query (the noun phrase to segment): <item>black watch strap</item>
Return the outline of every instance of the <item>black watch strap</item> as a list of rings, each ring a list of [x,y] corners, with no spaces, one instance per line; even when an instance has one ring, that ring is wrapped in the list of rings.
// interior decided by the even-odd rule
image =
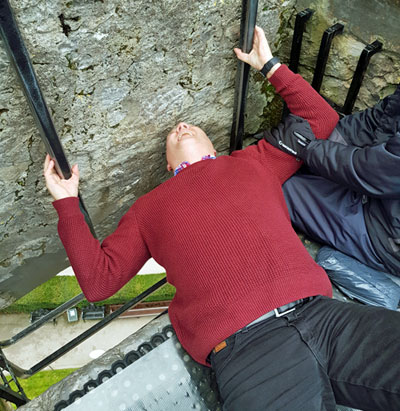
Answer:
[[[275,64],[279,63],[280,61],[278,57],[274,57],[267,61],[260,71],[266,77],[269,72]]]

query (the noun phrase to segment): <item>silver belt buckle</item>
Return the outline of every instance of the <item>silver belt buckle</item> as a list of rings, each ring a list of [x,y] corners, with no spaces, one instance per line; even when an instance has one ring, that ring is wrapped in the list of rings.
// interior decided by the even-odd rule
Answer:
[[[281,313],[280,314],[277,308],[274,309],[274,311],[276,317],[280,317],[285,315],[295,310],[297,308],[295,307],[292,308],[287,310]]]

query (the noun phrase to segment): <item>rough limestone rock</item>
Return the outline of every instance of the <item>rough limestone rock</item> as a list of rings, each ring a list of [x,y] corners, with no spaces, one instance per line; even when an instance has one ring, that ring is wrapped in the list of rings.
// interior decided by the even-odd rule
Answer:
[[[238,43],[240,27],[241,0],[208,0],[106,1],[10,0],[59,135],[71,164],[78,163],[81,171],[81,193],[100,239],[114,230],[121,216],[135,200],[167,178],[164,143],[168,131],[179,121],[184,120],[201,126],[210,136],[219,152],[225,153],[228,149],[233,107],[235,77],[237,62],[232,50]],[[69,265],[56,232],[57,219],[42,177],[42,167],[45,151],[21,88],[0,40],[0,307],[5,306]],[[259,1],[258,23],[265,28],[273,43],[279,44],[295,1]],[[267,100],[261,91],[263,83],[252,81],[248,105],[247,128],[250,133],[259,130]]]
[[[343,106],[360,54],[366,45],[378,40],[383,43],[382,51],[372,56],[353,111],[365,109],[395,90],[396,85],[400,83],[400,32],[398,23],[400,16],[400,0],[355,0],[344,3],[339,0],[298,0],[296,4],[296,11],[303,10],[308,7],[316,11],[307,26],[306,32],[304,36],[299,71],[307,80],[311,82],[317,59],[320,43],[324,30],[336,23],[344,24],[343,34],[336,36],[333,41],[321,89],[321,93],[339,105]],[[286,54],[290,48],[290,43],[285,43]]]

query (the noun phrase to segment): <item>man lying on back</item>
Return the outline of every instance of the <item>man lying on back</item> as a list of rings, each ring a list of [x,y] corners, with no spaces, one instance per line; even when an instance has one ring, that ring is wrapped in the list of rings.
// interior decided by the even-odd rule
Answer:
[[[175,173],[173,177],[136,201],[120,221],[117,229],[100,244],[91,234],[79,209],[77,196],[79,177],[78,166],[73,166],[73,176],[67,181],[59,178],[54,169],[54,162],[47,156],[44,169],[47,187],[55,200],[54,204],[59,216],[58,231],[81,287],[89,301],[102,300],[112,295],[134,276],[151,256],[166,269],[168,282],[177,288],[169,310],[171,322],[182,345],[197,362],[214,367],[225,410],[242,410],[281,409],[334,410],[336,402],[360,408],[367,404],[370,409],[397,409],[400,403],[399,367],[397,362],[400,321],[398,313],[371,307],[361,307],[332,300],[330,282],[325,272],[313,261],[292,228],[281,186],[299,167],[300,163],[293,157],[276,149],[264,140],[232,155],[215,158],[215,149],[204,131],[198,127],[182,122],[173,128],[166,138],[167,168]],[[328,138],[339,117],[300,76],[294,74],[284,65],[278,63],[266,69],[269,80],[284,99],[292,113],[302,117],[290,116],[281,127],[286,132],[298,132],[305,138]],[[273,58],[263,31],[256,27],[252,53],[247,55],[236,49],[237,56],[259,70]]]

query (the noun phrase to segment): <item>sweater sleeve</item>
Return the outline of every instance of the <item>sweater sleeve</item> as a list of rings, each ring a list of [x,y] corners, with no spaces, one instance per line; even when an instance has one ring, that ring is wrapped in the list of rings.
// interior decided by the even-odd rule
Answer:
[[[335,127],[339,119],[338,115],[322,97],[299,75],[292,72],[286,65],[282,64],[269,79],[269,80],[276,90],[285,101],[292,114],[303,118],[308,121],[315,136],[320,139],[327,139]],[[268,167],[278,178],[282,184],[299,169],[302,163],[293,156],[286,153],[272,146],[264,140],[260,140],[257,146],[251,146],[243,150],[243,155],[259,159],[264,162]],[[238,151],[233,154],[241,156]]]
[[[269,80],[274,87],[276,91],[285,101],[291,113],[308,121],[315,136],[319,139],[327,139],[330,135],[335,127],[339,119],[338,115],[335,111],[324,99],[320,94],[313,89],[311,85],[298,74],[294,74],[286,65],[281,65],[277,71],[271,76]]]
[[[134,206],[125,214],[118,224],[118,228],[101,243],[93,237],[79,208],[79,202],[77,197],[71,197],[55,201],[52,203],[59,215],[58,229],[59,235],[68,255],[70,262],[80,286],[88,301],[99,301],[109,297],[115,293],[133,277],[151,256],[141,236],[135,216]]]

